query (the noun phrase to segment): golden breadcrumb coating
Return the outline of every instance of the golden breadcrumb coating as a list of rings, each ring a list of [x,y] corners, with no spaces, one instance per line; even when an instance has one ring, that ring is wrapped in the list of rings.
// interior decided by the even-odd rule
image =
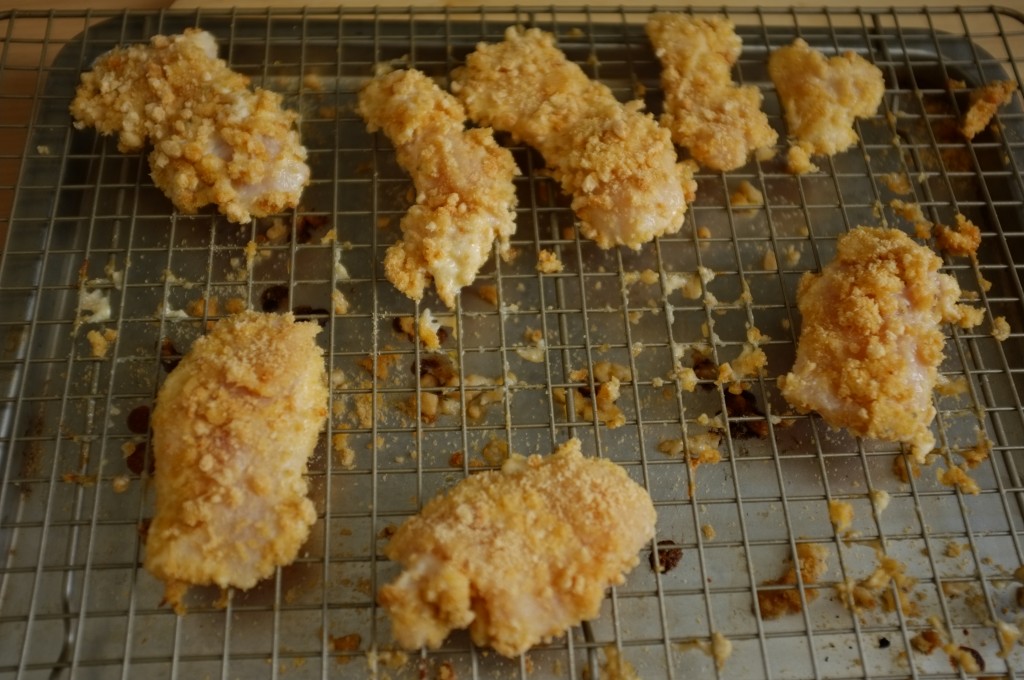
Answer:
[[[665,96],[665,111],[659,122],[670,130],[674,141],[687,149],[699,164],[714,170],[727,171],[743,166],[752,152],[770,147],[776,143],[778,136],[761,109],[762,95],[756,86],[737,86],[732,79],[730,71],[742,52],[742,40],[735,34],[733,22],[723,16],[696,17],[680,14],[659,13],[652,16],[646,24],[646,31],[663,66],[661,81]]]
[[[781,589],[758,589],[756,593],[758,601],[758,609],[763,620],[775,619],[785,615],[802,612],[804,600],[809,603],[817,599],[820,589],[807,587],[818,582],[828,570],[829,549],[825,545],[814,543],[801,543],[796,545],[797,563],[789,566],[782,576],[764,583],[770,586],[780,585],[797,586],[801,580],[804,587],[804,599],[800,598],[800,592],[797,588]],[[799,581],[797,575],[799,569]]]
[[[474,122],[508,132],[539,150],[563,190],[570,194],[583,236],[594,240],[602,249],[621,244],[635,249],[659,236],[679,231],[688,202],[697,190],[689,166],[678,163],[669,133],[648,114],[641,113],[642,102],[619,103],[606,86],[589,78],[555,46],[553,36],[536,29],[522,30],[510,26],[502,43],[480,44],[454,74],[453,92],[461,98]]]
[[[84,73],[70,109],[78,129],[93,125],[102,135],[118,134],[118,148],[123,152],[139,151],[149,142],[154,146],[149,158],[153,180],[182,212],[191,213],[212,202],[231,221],[242,223],[296,206],[310,175],[305,152],[295,128],[296,114],[282,109],[280,95],[258,88],[250,90],[248,77],[230,70],[223,60],[217,59],[217,45],[211,33],[189,28],[181,35],[152,37],[150,44],[113,49],[97,58],[91,71]]]
[[[418,70],[399,70],[376,77],[360,90],[358,108],[370,131],[382,130],[395,146],[398,163],[412,175],[416,191],[416,203],[401,221],[403,239],[388,249],[385,260],[385,276],[409,298],[420,301],[425,287],[432,278],[439,295],[449,308],[455,308],[455,299],[463,286],[469,285],[488,258],[496,239],[503,257],[509,252],[508,238],[514,233],[516,197],[513,178],[518,171],[510,152],[496,144],[490,129],[465,129],[466,114],[462,104]]]
[[[982,86],[972,91],[970,95],[970,106],[963,119],[961,129],[962,134],[968,139],[972,139],[987,127],[999,107],[1010,103],[1017,88],[1016,84],[1011,81],[996,81]]]
[[[798,411],[816,411],[833,427],[845,427],[858,436],[908,443],[916,461],[922,462],[935,443],[930,426],[936,412],[931,397],[938,378],[937,369],[943,357],[944,336],[939,324],[948,321],[960,322],[966,314],[956,302],[961,292],[955,278],[939,272],[940,258],[899,230],[860,227],[838,238],[836,258],[818,274],[805,274],[799,284],[797,302],[803,319],[794,369],[782,379],[782,394]]]
[[[152,416],[155,473],[156,511],[147,535],[145,569],[165,583],[165,600],[183,614],[182,598],[191,584],[248,589],[294,559],[317,516],[307,495],[306,466],[326,419],[328,391],[322,352],[314,340],[320,328],[314,323],[296,323],[291,314],[281,315],[245,312],[216,322],[209,334],[197,340],[161,387]]]
[[[880,104],[885,88],[882,70],[851,51],[829,58],[809,47],[803,39],[797,38],[792,44],[774,51],[769,58],[768,72],[776,88],[784,113],[790,136],[794,138],[790,167],[791,172],[804,172],[814,169],[808,155],[817,154],[834,155],[856,144],[859,138],[853,126],[856,118],[874,115]]]
[[[395,581],[381,589],[378,600],[389,612],[396,641],[404,648],[438,647],[451,630],[468,627],[473,641],[510,658],[565,632],[570,626],[597,616],[607,587],[624,582],[624,574],[637,564],[639,548],[653,537],[656,514],[648,493],[629,478],[624,469],[607,460],[582,457],[578,439],[571,439],[549,456],[511,456],[500,470],[471,475],[446,494],[430,501],[418,515],[406,521],[393,536],[385,551],[388,557],[401,563],[405,569]]]

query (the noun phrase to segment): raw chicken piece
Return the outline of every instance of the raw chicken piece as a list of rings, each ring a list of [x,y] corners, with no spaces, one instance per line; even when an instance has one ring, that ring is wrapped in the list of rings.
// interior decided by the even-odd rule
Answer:
[[[510,26],[503,42],[489,45],[481,43],[454,74],[453,92],[462,99],[473,121],[507,132],[538,149],[563,190],[570,194],[583,236],[593,239],[602,249],[621,244],[636,249],[658,236],[675,233],[681,227],[688,200],[692,200],[696,187],[690,167],[678,163],[669,133],[657,125],[652,116],[640,113],[641,101],[621,104],[606,86],[590,79],[555,46],[553,36],[536,29],[522,30]]]
[[[281,315],[247,312],[218,321],[208,335],[199,339],[167,378],[158,395],[152,417],[155,471],[156,511],[147,536],[145,568],[165,584],[165,601],[183,614],[182,599],[190,584],[248,589],[294,559],[317,516],[307,495],[306,466],[326,419],[328,393],[322,351],[314,341],[319,328],[315,323],[296,323],[291,314]]]
[[[970,311],[955,303],[961,293],[955,278],[938,272],[942,260],[926,247],[917,244],[900,230],[860,227],[838,238],[836,258],[818,274],[804,274],[798,289],[798,306],[803,318],[794,370],[782,378],[782,394],[789,403],[802,412],[815,410],[833,427],[845,427],[858,436],[907,443],[915,459],[922,462],[935,443],[930,427],[935,414],[932,397],[943,352],[944,339],[940,322],[972,323]]]
[[[796,140],[789,153],[790,171],[800,173],[814,170],[809,158],[813,154],[834,155],[856,144],[859,139],[853,126],[856,118],[873,115],[880,105],[885,86],[882,71],[852,51],[826,59],[824,55],[810,47],[803,39],[797,38],[792,44],[774,51],[769,58],[768,71],[778,93],[790,134]]]
[[[658,13],[647,21],[646,31],[663,66],[661,81],[665,96],[665,111],[659,122],[670,130],[674,141],[687,149],[698,163],[713,170],[727,171],[743,166],[752,152],[768,148],[776,143],[778,136],[761,109],[762,95],[756,86],[737,86],[731,79],[731,69],[742,51],[742,41],[735,33],[732,21],[720,16],[701,18],[680,14]]]
[[[432,278],[442,300],[452,309],[461,288],[471,283],[491,252],[495,239],[503,256],[508,254],[508,240],[515,229],[515,188],[512,179],[518,171],[510,152],[496,144],[490,129],[464,129],[466,114],[462,104],[418,70],[399,70],[374,78],[360,91],[358,108],[370,131],[382,130],[395,146],[398,163],[412,175],[417,195],[416,202],[400,223],[404,238],[389,249],[385,259],[385,276],[409,298],[420,301],[425,287]]]
[[[473,641],[510,657],[559,635],[578,622],[596,617],[607,586],[623,583],[624,573],[637,565],[639,548],[653,537],[656,514],[648,492],[631,480],[623,469],[610,461],[582,457],[579,440],[571,439],[549,456],[511,456],[501,470],[471,475],[443,496],[434,499],[398,529],[384,552],[406,568],[394,582],[381,588],[378,600],[391,617],[395,637],[403,648],[438,647],[452,629],[468,627]]]
[[[212,202],[229,220],[242,223],[296,206],[311,173],[295,126],[297,114],[282,109],[280,95],[258,88],[250,91],[248,78],[229,69],[223,60],[217,59],[217,45],[211,33],[189,28],[182,35],[153,37],[150,44],[113,49],[97,58],[92,71],[84,73],[71,106],[76,128],[95,126],[103,135],[118,133],[118,149],[125,153],[142,149],[148,141],[154,146],[149,158],[153,180],[182,212],[191,213]]]

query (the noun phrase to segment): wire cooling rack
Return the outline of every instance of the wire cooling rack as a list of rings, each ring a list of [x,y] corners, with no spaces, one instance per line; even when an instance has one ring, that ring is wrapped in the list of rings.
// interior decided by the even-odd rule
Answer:
[[[954,132],[971,88],[994,79],[1021,83],[1024,31],[1021,14],[1004,10],[728,10],[745,44],[735,77],[762,89],[772,124],[786,137],[765,56],[799,34],[827,53],[851,48],[881,67],[887,84],[882,108],[857,124],[862,143],[801,178],[785,173],[780,154],[729,173],[699,173],[699,193],[680,233],[634,251],[602,251],[576,234],[566,199],[528,148],[511,147],[521,170],[515,260],[490,263],[450,313],[430,293],[418,307],[395,291],[382,275],[382,253],[396,238],[411,186],[385,138],[368,134],[353,110],[355,92],[378,61],[410,63],[447,84],[447,75],[480,40],[497,41],[510,23],[553,30],[564,52],[624,100],[639,96],[659,112],[658,65],[642,30],[645,10],[452,9],[436,12],[373,10],[79,14],[28,12],[0,15],[0,127],[19,147],[0,161],[18,180],[0,187],[0,204],[13,204],[0,273],[0,672],[4,678],[614,677],[618,656],[644,677],[842,678],[961,678],[975,659],[989,676],[1022,677],[1024,655],[1018,645],[1001,652],[1000,635],[1022,615],[1015,571],[1022,563],[1024,307],[1019,267],[1024,263],[1024,120],[1018,95],[972,143]],[[308,473],[320,519],[298,560],[255,589],[221,600],[213,589],[193,589],[184,618],[160,605],[160,585],[139,566],[152,505],[146,412],[163,377],[211,319],[241,306],[294,310],[321,323],[332,384],[332,418]],[[546,452],[569,436],[581,437],[585,452],[614,459],[650,490],[659,513],[656,539],[679,564],[659,574],[650,567],[650,545],[624,585],[611,591],[597,620],[513,662],[475,648],[459,633],[436,652],[397,654],[374,592],[398,572],[381,554],[389,532],[430,498],[476,469],[496,466],[507,452]],[[936,396],[939,454],[919,475],[897,475],[898,447],[833,432],[815,417],[794,415],[779,395],[775,379],[791,367],[799,318],[794,305],[797,279],[831,259],[837,235],[860,224],[914,227],[892,207],[892,199],[918,204],[927,220],[949,224],[961,212],[984,231],[977,259],[946,258],[945,267],[987,318],[973,331],[950,328],[942,372],[950,385]],[[314,178],[296,212],[240,228],[211,213],[180,216],[151,184],[143,156],[118,154],[112,141],[71,127],[67,108],[81,71],[106,49],[197,25],[214,32],[229,63],[300,111]],[[806,542],[828,549],[827,567],[814,584],[800,580],[796,613],[770,620],[756,614],[757,591],[768,592]],[[717,366],[742,353],[755,327],[769,362],[739,399],[714,382]],[[874,574],[880,555],[897,559],[906,577],[876,583],[877,608],[850,613],[836,589]],[[621,426],[613,428],[585,406],[607,370],[621,375]],[[445,325],[442,359],[430,354],[399,329],[429,308]],[[992,454],[971,471],[978,493],[940,483],[935,473],[962,462],[987,437]],[[850,530],[837,534],[829,520],[829,501],[849,502],[855,516]],[[720,667],[699,648],[717,633],[731,641],[733,651]],[[687,465],[709,439],[720,438],[721,461]],[[538,273],[540,251],[556,253],[564,270]],[[1001,343],[992,336],[994,318],[1005,317],[1011,332]],[[680,376],[695,365],[702,384],[688,392]],[[762,202],[740,200],[744,181],[764,197]],[[452,371],[461,387],[430,387]],[[440,413],[419,418],[440,395]],[[259,245],[251,267],[245,258],[249,242]],[[927,653],[929,639],[951,646]]]

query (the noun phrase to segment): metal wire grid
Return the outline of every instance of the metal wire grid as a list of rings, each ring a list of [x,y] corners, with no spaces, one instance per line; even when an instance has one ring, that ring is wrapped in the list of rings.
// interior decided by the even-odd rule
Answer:
[[[728,10],[745,41],[737,78],[761,86],[772,121],[785,132],[765,67],[766,54],[799,34],[824,50],[855,49],[882,67],[888,84],[883,111],[859,124],[862,145],[822,164],[822,172],[796,179],[778,161],[754,162],[736,173],[699,175],[700,192],[681,233],[634,252],[600,250],[575,234],[566,201],[528,149],[512,147],[521,170],[516,260],[492,263],[450,316],[433,297],[415,307],[384,280],[379,264],[406,207],[409,182],[384,139],[368,135],[352,110],[355,90],[377,61],[405,60],[442,80],[478,40],[497,40],[510,22],[554,30],[564,51],[624,99],[641,94],[659,111],[658,68],[641,30],[645,10],[501,10],[68,14],[19,12],[0,19],[0,116],[17,104],[33,111],[18,183],[0,277],[2,348],[0,535],[0,675],[7,677],[371,677],[366,653],[391,649],[387,622],[372,596],[397,570],[379,554],[388,529],[489,458],[481,455],[493,439],[518,452],[546,451],[571,434],[582,438],[586,452],[615,459],[650,490],[659,511],[658,537],[683,548],[679,566],[661,575],[642,564],[608,597],[599,620],[514,662],[472,648],[464,634],[394,669],[380,656],[381,674],[433,678],[446,663],[461,677],[581,677],[617,650],[646,677],[961,677],[944,655],[915,652],[910,640],[935,617],[957,642],[980,652],[989,673],[1020,676],[1021,652],[1000,659],[991,622],[1018,617],[1012,572],[1022,561],[1019,452],[1024,436],[1021,383],[1022,117],[1019,103],[1000,111],[1001,134],[984,133],[969,144],[949,134],[965,103],[964,92],[949,92],[947,77],[975,84],[999,77],[1020,81],[1022,18],[1007,11]],[[320,519],[301,559],[273,579],[216,607],[217,593],[197,590],[183,619],[159,606],[160,587],[140,567],[140,527],[151,512],[144,428],[136,408],[149,404],[172,359],[235,297],[257,307],[279,303],[284,290],[290,305],[325,324],[334,416],[309,472]],[[834,433],[813,417],[792,417],[774,385],[794,354],[796,280],[831,259],[836,235],[859,224],[909,225],[890,210],[891,197],[918,202],[931,219],[947,223],[960,211],[984,228],[978,261],[950,259],[945,266],[988,313],[986,323],[970,332],[950,328],[943,374],[967,380],[965,393],[937,397],[939,444],[954,452],[973,445],[978,426],[994,441],[992,457],[972,473],[982,490],[976,497],[936,483],[933,467],[902,484],[891,471],[898,448]],[[121,156],[107,140],[69,128],[66,108],[81,69],[106,48],[192,25],[214,31],[229,62],[300,109],[315,178],[285,240],[261,242],[262,256],[250,271],[242,265],[247,242],[265,239],[270,221],[239,228],[211,215],[177,216],[148,179],[144,158]],[[431,307],[453,331],[444,346],[459,375],[501,379],[504,398],[469,417],[474,391],[455,389],[460,414],[427,423],[416,417],[428,392],[415,377],[427,354],[393,330],[394,321]],[[721,388],[684,392],[670,377],[677,360],[689,366],[693,346],[708,344],[713,364],[734,359],[750,325],[769,335],[767,369],[750,387],[762,413],[730,414]],[[802,613],[768,622],[754,615],[756,588],[777,576],[802,542],[827,544],[832,555],[816,601],[801,591]],[[830,586],[872,573],[875,546],[906,563],[918,610],[850,614],[841,607]],[[576,414],[575,401],[596,385],[572,371],[613,360],[631,372],[619,402],[627,424],[614,430]],[[723,461],[694,469],[658,451],[661,442],[704,431],[715,414],[723,422]],[[708,639],[713,631],[728,636],[735,650],[723,668],[676,643]],[[856,508],[855,539],[837,539],[826,514],[828,500],[847,500]],[[694,301],[666,288],[671,274],[692,274],[700,266],[716,273]],[[108,296],[112,318],[103,324],[77,323],[82,291]],[[94,358],[85,333],[103,327],[118,332],[107,357]],[[744,179],[765,194],[764,206],[736,206],[729,196]],[[534,268],[541,248],[558,252],[566,270],[541,276]],[[520,350],[531,328],[547,341],[542,364]],[[1005,315],[1013,331],[1003,344],[991,338],[988,318]],[[353,465],[331,450],[334,434],[347,435]],[[892,496],[888,510],[873,513],[868,493],[883,490]],[[330,304],[332,289],[343,290],[352,310],[337,315]],[[911,195],[891,189],[890,173],[910,178]],[[27,72],[40,78],[36,91],[18,89]],[[654,284],[634,281],[644,268],[658,273]],[[497,306],[483,298],[480,286],[494,286]],[[768,429],[765,439],[747,436],[751,424]],[[339,241],[319,240],[333,226]]]

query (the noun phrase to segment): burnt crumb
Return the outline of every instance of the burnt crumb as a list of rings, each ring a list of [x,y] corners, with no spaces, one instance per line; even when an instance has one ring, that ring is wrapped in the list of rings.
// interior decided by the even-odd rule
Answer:
[[[767,421],[764,414],[757,406],[756,396],[749,391],[745,390],[738,394],[734,394],[728,391],[725,392],[725,401],[731,435],[735,438],[767,438],[769,433]],[[751,420],[733,421],[732,418],[745,418],[748,417],[757,417],[761,420]]]
[[[428,354],[420,357],[418,369],[415,361],[411,366],[412,372],[417,375],[421,380],[429,375],[436,381],[434,385],[424,385],[427,386],[448,386],[456,374],[454,367],[451,360],[447,355],[439,354]]]
[[[978,651],[968,646],[960,645],[959,649],[964,652],[968,653],[974,660],[978,671],[971,670],[974,672],[984,672],[986,667],[984,659]],[[956,670],[957,664],[953,663],[951,658],[951,664]]]
[[[329,310],[322,308],[316,308],[306,305],[299,305],[292,309],[293,314],[299,319],[304,319],[308,317],[313,317],[322,328],[326,327],[330,314]]]
[[[702,387],[707,390],[712,389],[713,385],[709,384],[718,379],[719,375],[718,367],[712,358],[700,352],[695,351],[692,356],[693,362],[693,370],[699,380],[703,382]]]
[[[155,462],[152,456],[147,458],[147,445],[144,443],[137,443],[133,445],[132,452],[124,458],[127,468],[136,475],[142,475],[144,471],[148,472],[151,476],[155,471]]]
[[[652,550],[649,560],[652,571],[662,573],[666,573],[678,566],[682,556],[682,549],[676,545],[674,541],[670,540],[660,540],[657,545],[657,550]]]
[[[168,373],[176,368],[182,357],[182,355],[171,340],[165,337],[161,340],[160,349],[160,358],[163,369]]]
[[[326,215],[311,215],[305,214],[299,216],[296,220],[295,232],[296,242],[300,244],[307,244],[313,242],[318,243],[326,230],[325,227],[329,227],[330,223],[330,218]]]
[[[891,644],[890,640],[886,637],[881,637],[878,642],[878,648],[883,649],[889,648]]]
[[[149,431],[150,413],[150,407],[147,405],[140,405],[131,410],[127,417],[127,424],[129,431],[135,434],[145,434]]]
[[[287,309],[290,295],[288,287],[283,285],[275,285],[269,287],[262,292],[260,296],[260,306],[263,312],[279,312]]]

